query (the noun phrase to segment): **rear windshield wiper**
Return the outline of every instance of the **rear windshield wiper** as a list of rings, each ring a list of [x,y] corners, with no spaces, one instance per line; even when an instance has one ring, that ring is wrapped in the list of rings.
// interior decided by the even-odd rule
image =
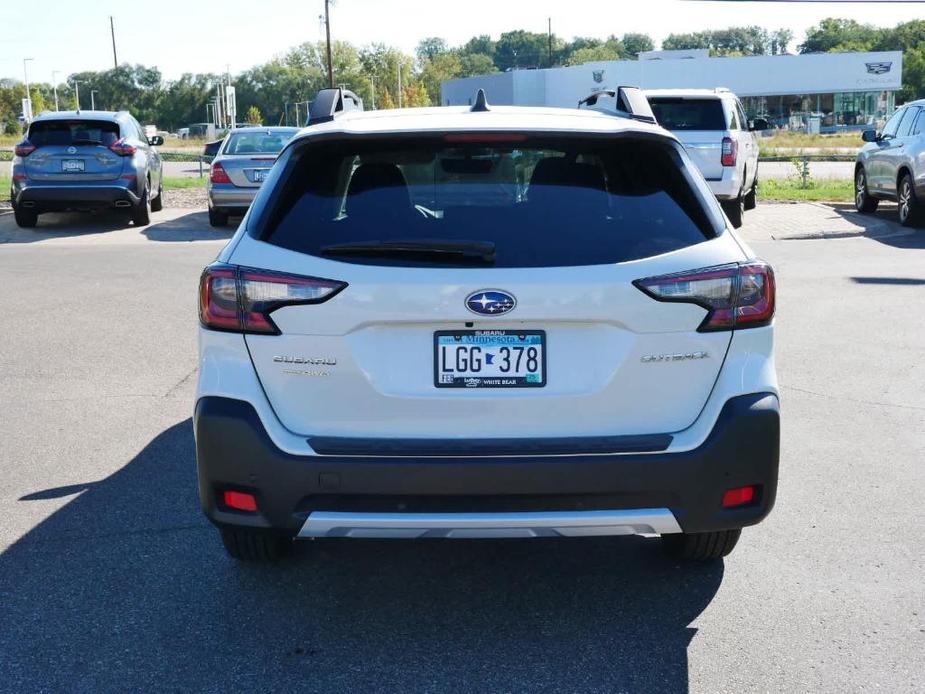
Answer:
[[[98,145],[103,145],[103,141],[91,139],[86,139],[80,138],[82,139],[72,139],[70,145],[83,145],[87,144]]]
[[[323,255],[363,255],[367,256],[386,255],[406,255],[427,256],[435,259],[452,261],[462,257],[491,264],[495,263],[495,243],[487,241],[450,240],[428,239],[394,239],[382,241],[366,241],[352,242],[323,246],[320,250]]]

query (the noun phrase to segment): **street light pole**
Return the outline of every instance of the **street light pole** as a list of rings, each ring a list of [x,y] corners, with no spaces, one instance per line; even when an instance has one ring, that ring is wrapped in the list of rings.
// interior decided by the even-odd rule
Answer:
[[[111,31],[112,43],[113,54],[114,68],[118,68],[118,63],[116,49],[116,44],[114,30],[113,16],[110,16]]]
[[[57,80],[56,76],[60,71],[52,71],[53,81],[53,88],[55,104],[55,108],[56,112],[59,111],[59,105],[57,91]]]
[[[372,75],[370,76],[371,88],[371,109],[375,111],[375,85],[374,76]]]
[[[330,27],[329,10],[330,0],[325,0],[325,18],[326,40],[327,64],[329,88],[334,88],[331,41]]]
[[[91,110],[96,110],[95,107],[95,93],[99,90],[91,90]]]
[[[79,90],[79,80],[73,80],[75,92],[76,111],[80,111]]]
[[[25,93],[26,99],[28,103],[30,112],[32,109],[32,104],[29,84],[28,80],[27,67],[27,62],[35,60],[32,58],[23,58],[24,72],[24,77]],[[24,117],[27,114],[23,113]]]

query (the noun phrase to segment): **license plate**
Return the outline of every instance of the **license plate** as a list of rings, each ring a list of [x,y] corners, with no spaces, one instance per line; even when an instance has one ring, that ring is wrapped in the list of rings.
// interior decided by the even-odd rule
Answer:
[[[62,172],[83,172],[85,169],[85,161],[81,159],[66,159],[62,161]]]
[[[438,331],[434,333],[434,347],[435,355],[434,370],[435,386],[439,388],[482,388],[543,387],[546,383],[545,343],[546,337],[545,331],[491,330],[470,330],[466,331]]]
[[[253,176],[254,182],[262,182],[266,179],[269,169],[255,169],[253,172]]]

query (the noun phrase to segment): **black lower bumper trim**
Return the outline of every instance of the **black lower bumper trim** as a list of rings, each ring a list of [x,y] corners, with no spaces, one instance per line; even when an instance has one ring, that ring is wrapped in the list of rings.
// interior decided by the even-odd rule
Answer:
[[[140,197],[131,189],[121,186],[74,186],[48,187],[29,187],[20,191],[14,201],[18,206],[30,202],[32,208],[38,211],[53,211],[82,208],[115,206],[117,202],[126,202],[133,206],[139,205]]]
[[[252,405],[244,401],[208,396],[198,401],[194,419],[201,503],[207,516],[216,524],[272,528],[295,534],[313,510],[389,511],[440,510],[461,512],[577,509],[606,510],[661,507],[670,509],[685,533],[738,528],[759,522],[770,512],[776,497],[779,441],[779,405],[774,394],[752,394],[728,400],[707,440],[697,449],[679,453],[668,452],[554,456],[533,454],[514,457],[485,455],[441,458],[407,457],[326,455],[297,456],[284,453],[272,443]],[[250,490],[257,498],[259,513],[245,514],[222,508],[218,501],[222,489]],[[720,500],[728,488],[757,484],[759,492],[755,503],[738,509],[722,509]]]

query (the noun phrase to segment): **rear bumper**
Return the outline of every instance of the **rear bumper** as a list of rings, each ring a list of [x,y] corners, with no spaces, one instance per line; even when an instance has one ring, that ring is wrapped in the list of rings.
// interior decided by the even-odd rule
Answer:
[[[742,191],[744,183],[743,176],[743,171],[738,167],[723,167],[723,174],[721,178],[717,179],[707,179],[708,184],[715,197],[719,200],[732,200],[737,199]]]
[[[254,200],[260,187],[248,188],[243,188],[227,184],[211,184],[208,190],[209,206],[220,211],[229,210],[246,210]]]
[[[296,456],[280,451],[270,440],[254,408],[245,401],[206,396],[197,402],[194,419],[200,498],[205,515],[216,524],[272,529],[294,536],[342,535],[387,537],[446,536],[513,536],[502,531],[516,526],[526,531],[512,535],[623,534],[631,532],[700,532],[744,527],[761,521],[771,510],[776,497],[779,441],[779,407],[776,395],[764,393],[736,397],[727,401],[710,435],[698,449],[678,453],[653,453],[452,457]],[[752,506],[723,510],[720,499],[728,488],[758,484],[761,490]],[[246,514],[223,507],[219,499],[226,488],[255,494],[259,512]],[[481,532],[464,532],[473,522],[482,524]],[[598,529],[587,532],[568,532],[576,526]],[[589,511],[603,513],[604,522]]]
[[[117,206],[121,203],[133,206],[139,203],[140,199],[136,192],[128,187],[115,184],[97,185],[31,185],[22,187],[14,191],[13,203],[18,206],[35,208],[39,211],[50,211],[86,207],[104,207]]]

